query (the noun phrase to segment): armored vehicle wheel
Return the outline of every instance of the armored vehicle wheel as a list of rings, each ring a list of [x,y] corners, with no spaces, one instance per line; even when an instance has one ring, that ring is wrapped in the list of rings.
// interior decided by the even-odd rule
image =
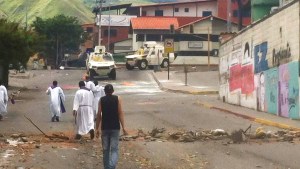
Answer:
[[[113,79],[111,80],[116,80],[116,70],[114,69],[112,69],[109,75],[109,78]]]
[[[165,68],[169,66],[169,63],[167,59],[164,59],[161,65],[162,68]]]
[[[145,70],[147,68],[148,64],[147,60],[142,60],[138,62],[138,68],[141,70]]]

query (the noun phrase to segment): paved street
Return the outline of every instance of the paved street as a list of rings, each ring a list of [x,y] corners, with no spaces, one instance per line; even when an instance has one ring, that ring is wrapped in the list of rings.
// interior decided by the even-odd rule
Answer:
[[[166,80],[166,71],[156,72],[149,70],[141,71],[136,69],[130,72],[120,67],[117,72],[117,81],[109,80],[104,78],[98,79],[101,84],[113,83],[115,90],[115,94],[120,95],[123,100],[126,124],[132,136],[137,136],[121,142],[120,159],[118,167],[123,169],[140,168],[155,168],[170,169],[177,168],[238,169],[242,168],[249,169],[258,168],[277,169],[297,168],[300,164],[298,159],[299,137],[289,141],[274,139],[248,139],[236,144],[229,138],[225,136],[203,136],[205,132],[217,129],[222,129],[229,133],[241,129],[245,130],[248,126],[252,126],[249,133],[254,133],[258,127],[263,127],[264,131],[272,133],[284,130],[273,126],[264,124],[226,112],[225,109],[242,114],[256,111],[222,103],[214,93],[204,94],[184,91],[185,85],[181,85],[181,92],[172,90],[170,81]],[[82,77],[84,70],[42,70],[29,72],[29,78],[10,78],[10,93],[21,88],[21,92],[14,105],[9,104],[9,113],[4,120],[0,122],[1,127],[0,132],[3,136],[0,142],[0,168],[14,168],[18,167],[29,168],[102,168],[100,140],[91,141],[86,137],[80,142],[74,141],[74,120],[71,113],[73,98],[79,81]],[[64,90],[67,97],[66,107],[68,112],[64,114],[59,123],[50,122],[50,116],[48,108],[48,98],[45,94],[45,90],[54,79],[58,80],[59,84]],[[197,82],[197,78],[204,75],[200,72],[195,71],[190,73],[189,89],[199,89],[202,83],[215,90],[215,72],[210,72],[210,77]],[[69,137],[71,140],[50,140],[44,137],[41,132],[25,119],[24,114],[28,117],[43,131],[48,135],[55,134]],[[179,67],[177,71],[173,69],[171,78],[176,82],[182,82],[183,75]],[[12,134],[24,134],[28,142],[23,141],[12,138]],[[285,119],[284,123],[297,127],[298,122]],[[180,141],[174,137],[169,136],[175,133],[183,133],[178,135],[186,141]],[[192,139],[186,136],[192,133],[202,136]],[[274,120],[276,116],[265,116],[266,119]],[[161,134],[152,134],[155,129]],[[214,109],[218,106],[224,109]],[[142,133],[146,134],[144,138]]]

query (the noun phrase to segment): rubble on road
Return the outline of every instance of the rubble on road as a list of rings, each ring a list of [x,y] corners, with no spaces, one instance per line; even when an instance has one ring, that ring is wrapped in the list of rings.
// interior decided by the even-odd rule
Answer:
[[[188,142],[203,141],[222,140],[226,140],[226,145],[232,143],[240,143],[253,140],[259,140],[280,141],[284,141],[291,142],[295,140],[295,138],[300,138],[300,131],[296,131],[280,130],[276,132],[266,131],[261,127],[257,128],[254,133],[246,132],[251,129],[251,125],[245,130],[241,129],[232,131],[229,135],[227,131],[220,129],[209,130],[195,131],[186,131],[182,130],[178,131],[168,131],[164,128],[153,128],[150,132],[146,132],[141,129],[138,130],[136,135],[131,135],[121,136],[120,141],[144,141],[149,142],[153,141],[160,142],[170,141],[177,142],[183,142],[187,143]]]

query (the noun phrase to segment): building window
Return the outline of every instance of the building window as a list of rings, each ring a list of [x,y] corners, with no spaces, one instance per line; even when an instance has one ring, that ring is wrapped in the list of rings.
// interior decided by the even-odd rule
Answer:
[[[189,8],[185,8],[184,10],[185,12],[189,12]]]
[[[175,8],[174,10],[175,12],[179,12],[179,8]]]
[[[155,16],[163,16],[163,10],[155,10]]]
[[[109,36],[109,33],[111,38],[112,37],[116,37],[117,35],[117,30],[115,29],[110,29],[110,33],[109,31],[107,28],[105,31],[104,29],[104,36],[107,37]]]
[[[136,35],[136,39],[137,43],[139,41],[145,41],[144,37],[146,36],[143,34],[138,34]]]
[[[146,36],[146,40],[149,41],[161,41],[161,35],[152,34],[149,34]]]
[[[93,33],[93,27],[87,27],[86,30],[87,33]]]
[[[212,12],[210,11],[203,11],[202,14],[203,17],[211,16],[212,14]]]

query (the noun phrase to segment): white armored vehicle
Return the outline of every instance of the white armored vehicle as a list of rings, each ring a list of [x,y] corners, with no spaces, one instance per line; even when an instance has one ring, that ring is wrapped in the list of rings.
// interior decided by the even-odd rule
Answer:
[[[125,56],[126,62],[126,67],[129,71],[135,68],[133,67],[137,67],[141,70],[145,70],[148,66],[151,70],[155,65],[159,65],[163,68],[168,67],[168,63],[173,62],[175,58],[173,53],[170,54],[170,62],[169,61],[167,55],[164,54],[164,46],[156,43],[155,41],[147,41],[149,42],[144,42],[143,47],[134,53],[136,54]]]
[[[91,79],[92,79],[95,77],[107,76],[111,79],[115,80],[116,78],[116,67],[115,62],[111,53],[105,51],[105,46],[96,46],[94,52],[90,53],[87,58],[86,63],[87,71]]]

